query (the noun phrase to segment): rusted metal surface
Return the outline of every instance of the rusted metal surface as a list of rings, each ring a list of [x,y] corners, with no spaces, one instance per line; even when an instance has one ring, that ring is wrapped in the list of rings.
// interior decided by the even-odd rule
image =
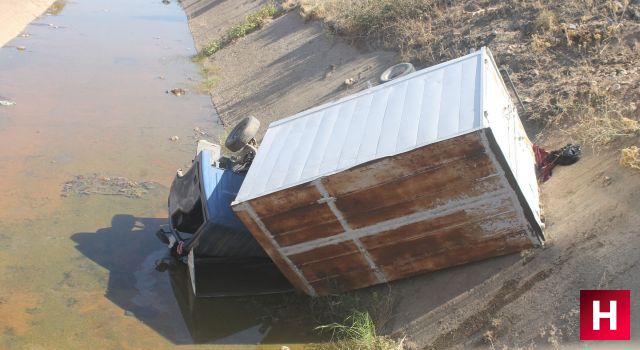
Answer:
[[[293,187],[234,205],[235,211],[295,287],[308,294],[319,295],[355,289],[521,250],[539,243],[531,222],[523,213],[523,201],[500,160],[499,148],[491,146],[492,138],[487,137],[488,128],[476,131],[361,165]]]

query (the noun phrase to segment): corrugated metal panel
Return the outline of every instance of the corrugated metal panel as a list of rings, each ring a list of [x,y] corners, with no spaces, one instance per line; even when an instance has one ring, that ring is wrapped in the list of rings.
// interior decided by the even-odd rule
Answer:
[[[483,51],[479,51],[468,56],[423,70],[335,102],[324,105],[271,124],[266,133],[257,155],[236,198],[236,202],[242,202],[343,170],[366,162],[407,151],[461,134],[480,127],[481,73]]]

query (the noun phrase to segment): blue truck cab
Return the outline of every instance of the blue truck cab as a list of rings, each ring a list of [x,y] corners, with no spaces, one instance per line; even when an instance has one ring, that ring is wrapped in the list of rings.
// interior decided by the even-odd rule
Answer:
[[[230,204],[235,199],[245,177],[245,172],[234,171],[232,161],[220,156],[220,146],[200,140],[196,156],[186,173],[179,170],[171,185],[168,201],[169,225],[162,227],[157,236],[169,246],[171,255],[187,263],[193,291],[196,296],[216,296],[256,294],[266,294],[291,289],[290,285],[277,269],[263,249],[232,210]],[[232,282],[220,280],[223,275],[232,278]],[[237,272],[231,273],[235,268]]]

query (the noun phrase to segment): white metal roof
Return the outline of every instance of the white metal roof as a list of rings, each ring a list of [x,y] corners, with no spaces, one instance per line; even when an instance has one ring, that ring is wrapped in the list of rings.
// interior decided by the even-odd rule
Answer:
[[[487,51],[483,49],[469,55],[415,72],[409,75],[327,104],[316,107],[270,124],[251,167],[236,198],[236,204],[341,171],[366,162],[404,152],[462,134],[482,126],[481,116],[482,84],[482,61]]]

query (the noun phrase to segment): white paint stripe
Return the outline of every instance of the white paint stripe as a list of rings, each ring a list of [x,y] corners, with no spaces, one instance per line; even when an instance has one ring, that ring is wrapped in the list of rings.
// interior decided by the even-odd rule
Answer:
[[[492,164],[500,176],[500,182],[503,187],[508,189],[509,196],[516,213],[522,224],[522,226],[527,228],[526,231],[527,235],[535,247],[536,246],[540,246],[542,243],[535,234],[524,214],[523,207],[523,203],[520,202],[516,194],[515,189],[513,189],[508,180],[505,172],[500,163],[493,152],[486,134],[487,130],[483,130],[480,134],[482,143],[490,159]]]
[[[296,265],[289,259],[287,255],[283,253],[282,249],[275,240],[272,235],[251,206],[249,202],[245,202],[236,207],[236,208],[240,207],[244,209],[254,221],[258,227],[262,230],[262,234],[268,239],[274,248],[280,256],[289,266],[302,282],[304,286],[307,290],[308,294],[312,296],[317,296],[317,293]]]
[[[373,225],[353,230],[349,233],[356,239],[377,234],[426,220],[448,215],[459,211],[476,209],[479,205],[486,204],[490,205],[509,195],[510,188],[507,182],[506,188],[479,197],[467,198],[460,200],[451,201],[435,208],[384,221]],[[337,244],[348,240],[352,238],[344,235],[336,235],[329,237],[323,238],[295,245],[282,248],[282,252],[287,255],[293,255],[308,251],[323,246]]]
[[[313,181],[313,183],[322,196],[319,202],[325,202],[337,219],[345,231],[341,236],[346,237],[346,240],[351,239],[366,261],[380,283],[384,283],[388,280],[386,276],[375,263],[369,252],[366,249],[360,241],[353,233],[354,232],[350,227],[343,215],[337,207],[335,203],[335,198],[331,197],[322,183],[321,178]]]

